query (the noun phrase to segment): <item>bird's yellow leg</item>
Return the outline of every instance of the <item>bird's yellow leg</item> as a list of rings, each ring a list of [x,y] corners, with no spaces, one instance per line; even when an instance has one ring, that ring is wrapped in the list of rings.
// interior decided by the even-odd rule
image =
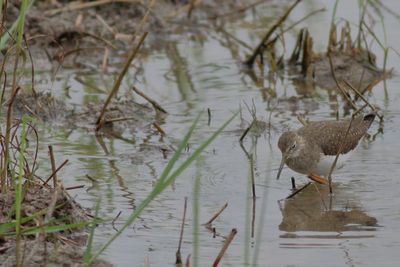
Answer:
[[[309,174],[308,177],[310,179],[320,184],[328,185],[329,183],[328,179],[322,177],[318,175],[313,174]]]

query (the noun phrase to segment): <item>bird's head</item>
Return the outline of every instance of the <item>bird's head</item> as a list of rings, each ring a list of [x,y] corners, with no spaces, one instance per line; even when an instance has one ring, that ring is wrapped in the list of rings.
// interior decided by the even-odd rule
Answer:
[[[304,143],[303,139],[299,135],[292,131],[287,131],[281,135],[278,142],[278,146],[281,151],[282,155],[282,158],[280,166],[278,171],[277,178],[278,180],[284,165],[287,159],[294,158],[298,156],[299,156],[301,148],[304,144]]]

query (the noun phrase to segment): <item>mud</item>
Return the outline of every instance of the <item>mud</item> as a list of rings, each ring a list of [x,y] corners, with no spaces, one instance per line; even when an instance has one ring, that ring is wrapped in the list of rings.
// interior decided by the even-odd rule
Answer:
[[[26,222],[21,225],[22,231],[34,228],[47,223],[53,226],[75,224],[86,222],[90,219],[89,212],[85,210],[62,189],[57,191],[46,186],[28,183],[26,183],[23,192],[23,201],[21,207],[21,218],[26,218],[34,215],[33,219]],[[21,246],[24,252],[24,262],[23,266],[38,266],[44,264],[47,266],[72,266],[76,264],[81,265],[83,257],[85,241],[87,237],[87,233],[85,229],[77,228],[59,232],[35,235],[33,234],[24,236]],[[15,256],[16,240],[13,234],[14,227],[10,227],[9,231],[11,235],[4,235],[0,241],[0,261],[3,266],[15,266]],[[15,202],[15,192],[11,191],[0,195],[0,204],[1,208],[0,217],[0,224],[15,220],[15,216],[13,207]],[[91,266],[112,266],[112,265],[100,259]]]

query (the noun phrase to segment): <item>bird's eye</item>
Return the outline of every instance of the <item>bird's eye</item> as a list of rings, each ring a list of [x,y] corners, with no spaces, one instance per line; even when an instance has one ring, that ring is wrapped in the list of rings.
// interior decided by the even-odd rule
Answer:
[[[295,143],[291,146],[290,150],[294,150],[296,147],[296,143]]]

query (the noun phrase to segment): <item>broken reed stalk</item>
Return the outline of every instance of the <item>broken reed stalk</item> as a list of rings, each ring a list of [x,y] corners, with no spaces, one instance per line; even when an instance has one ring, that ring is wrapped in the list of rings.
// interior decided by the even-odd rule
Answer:
[[[252,196],[254,200],[256,197],[255,183],[254,172],[254,165],[253,154],[251,154],[249,159],[250,161],[250,172],[252,188]]]
[[[148,256],[145,256],[144,261],[144,267],[150,267],[149,258]]]
[[[214,214],[210,220],[206,223],[203,225],[210,226],[215,219],[217,219],[220,214],[227,208],[228,204],[229,203],[225,203],[225,204],[218,212]]]
[[[286,197],[286,199],[288,199],[292,198],[299,193],[309,186],[311,183],[312,182],[309,182],[303,186],[289,195],[289,196]]]
[[[137,45],[132,51],[127,60],[122,70],[116,80],[111,91],[106,100],[99,116],[96,122],[96,131],[100,130],[104,124],[104,119],[105,113],[109,104],[114,96],[115,96],[120,87],[123,78],[127,72],[133,60],[136,56],[145,39],[147,35],[146,31],[141,37]]]
[[[207,108],[208,121],[207,124],[209,127],[211,123],[211,112],[210,108]]]
[[[246,136],[253,125],[255,121],[254,119],[251,123],[246,129],[241,136],[239,140],[240,144]]]
[[[162,137],[166,136],[166,133],[158,123],[154,122],[153,125],[157,131],[161,134]]]
[[[133,91],[142,97],[151,104],[154,108],[155,109],[162,112],[166,114],[168,114],[168,112],[163,108],[154,100],[152,99],[144,93],[138,89],[134,86],[131,87]]]
[[[56,169],[55,160],[54,156],[53,149],[52,145],[50,145],[48,146],[49,152],[51,163],[52,173],[54,173],[53,180],[53,187],[56,188],[57,186],[57,178]]]
[[[191,254],[187,255],[185,267],[190,267],[190,260]]]
[[[378,113],[375,107],[371,104],[369,102],[360,92],[351,85],[351,83],[345,80],[344,79],[345,84],[352,90],[356,93],[356,95],[364,101],[366,105],[367,105],[371,108],[381,121],[383,121],[383,116],[379,114]]]
[[[45,181],[43,185],[44,186],[46,186],[50,180],[51,179],[52,179],[57,172],[68,163],[69,160],[68,159],[66,160],[54,171],[52,171],[52,173]]]
[[[254,238],[255,232],[255,226],[256,210],[256,197],[253,197],[252,200],[252,212],[251,229],[251,238]]]
[[[291,177],[292,190],[296,190],[296,185],[295,178],[293,177]]]
[[[185,196],[184,205],[184,209],[182,221],[180,235],[178,248],[176,252],[176,260],[175,264],[180,265],[182,265],[181,248],[183,236],[184,231],[184,227],[186,215],[187,207],[187,202],[188,198],[186,197]]]
[[[357,107],[350,98],[349,96],[341,86],[338,81],[336,76],[333,64],[333,61],[330,53],[327,53],[328,57],[330,66],[331,73],[334,80],[337,86],[341,92],[344,96],[347,101],[351,106],[354,110],[355,110],[359,109]]]
[[[263,53],[267,46],[265,45],[271,36],[274,32],[286,19],[291,12],[297,5],[301,0],[296,0],[289,8],[282,17],[280,17],[278,21],[271,27],[262,40],[253,52],[252,55],[243,63],[246,65],[250,68],[252,68],[256,59],[258,55],[262,56]]]
[[[237,233],[237,229],[233,228],[231,231],[231,232],[227,238],[226,239],[223,246],[220,251],[214,262],[212,266],[215,267],[217,267],[222,258],[230,244]]]
[[[329,188],[330,194],[334,193],[333,192],[332,187],[332,178],[331,176],[333,171],[336,166],[339,156],[343,150],[344,146],[344,144],[351,128],[354,118],[354,114],[353,114],[350,121],[349,125],[343,138],[342,138],[340,146],[335,158],[331,166],[328,176]]]
[[[66,191],[71,190],[83,188],[86,186],[84,185],[75,185],[77,186],[73,186],[67,187],[65,189]]]

